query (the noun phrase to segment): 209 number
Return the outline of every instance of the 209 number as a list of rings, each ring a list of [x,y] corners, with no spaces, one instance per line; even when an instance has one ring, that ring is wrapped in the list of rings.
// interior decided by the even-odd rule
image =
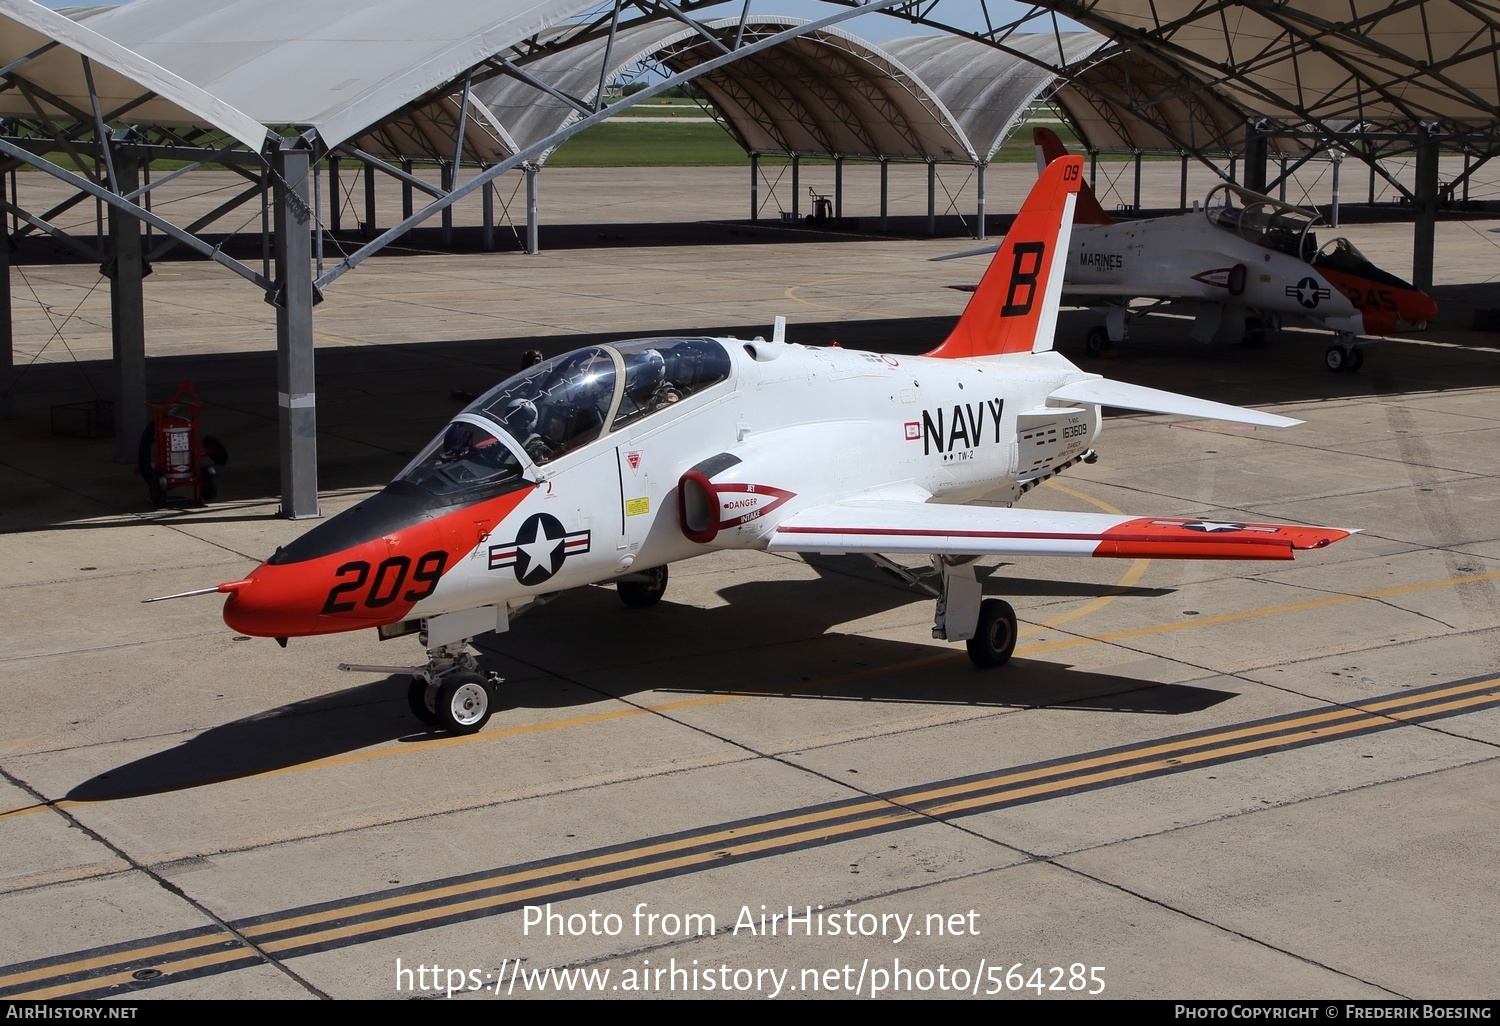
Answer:
[[[321,612],[328,615],[353,611],[359,604],[371,609],[378,609],[391,604],[399,597],[408,602],[415,602],[426,598],[434,592],[446,567],[448,553],[435,549],[418,558],[414,570],[411,558],[406,556],[392,556],[375,566],[373,574],[370,562],[362,560],[352,561],[339,567],[335,575],[342,583],[335,584],[328,594]],[[402,594],[409,577],[416,586]]]

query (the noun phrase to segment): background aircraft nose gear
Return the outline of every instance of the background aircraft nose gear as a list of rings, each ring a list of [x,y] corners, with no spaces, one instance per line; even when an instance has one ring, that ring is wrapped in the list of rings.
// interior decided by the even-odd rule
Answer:
[[[429,661],[424,667],[413,667],[340,663],[340,671],[409,674],[408,707],[420,722],[459,735],[473,734],[483,728],[495,708],[497,688],[504,680],[496,673],[479,671],[476,656],[468,649],[469,639],[427,650]]]
[[[1325,353],[1325,366],[1331,371],[1358,371],[1364,364],[1364,351],[1357,347],[1352,336],[1346,338],[1342,336],[1340,343],[1330,346]]]

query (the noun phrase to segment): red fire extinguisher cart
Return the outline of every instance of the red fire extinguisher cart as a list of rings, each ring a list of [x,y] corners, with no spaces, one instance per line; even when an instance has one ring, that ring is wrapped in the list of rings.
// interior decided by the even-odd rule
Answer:
[[[215,499],[217,492],[216,469],[205,460],[219,466],[227,463],[228,455],[224,445],[214,437],[201,435],[201,403],[190,380],[183,380],[170,400],[145,403],[153,416],[143,431],[138,450],[138,469],[148,488],[154,507],[166,504],[173,489],[192,489],[191,501],[199,504]]]

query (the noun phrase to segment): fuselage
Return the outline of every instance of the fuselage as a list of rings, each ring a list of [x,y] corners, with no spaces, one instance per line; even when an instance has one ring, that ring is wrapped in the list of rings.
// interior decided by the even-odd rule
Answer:
[[[1330,330],[1360,334],[1388,332],[1427,322],[1437,314],[1435,301],[1408,283],[1376,267],[1345,239],[1336,239],[1319,250],[1311,231],[1237,219],[1226,225],[1223,211],[1207,209],[1193,213],[1102,225],[1075,225],[1066,274],[1069,294],[1087,296],[1090,287],[1097,287],[1101,298],[1152,297],[1217,304],[1306,319]]]
[[[773,525],[803,508],[848,498],[895,498],[957,503],[992,493],[1006,499],[1089,450],[1100,430],[1098,407],[1048,407],[1046,395],[1066,382],[1089,377],[1055,353],[949,360],[732,339],[679,338],[631,341],[560,356],[507,380],[467,408],[385,489],[310,531],[238,582],[226,585],[225,622],[246,635],[292,637],[381,626],[482,607],[520,606],[546,594],[619,577],[725,547],[763,548]]]

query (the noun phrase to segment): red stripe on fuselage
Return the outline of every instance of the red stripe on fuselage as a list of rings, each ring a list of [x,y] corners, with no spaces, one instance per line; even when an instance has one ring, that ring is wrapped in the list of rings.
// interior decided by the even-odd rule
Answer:
[[[399,622],[406,618],[416,604],[431,595],[441,580],[533,491],[530,487],[468,505],[328,555],[295,563],[261,565],[231,591],[222,613],[227,626],[240,633],[262,637],[290,637],[337,633]]]

